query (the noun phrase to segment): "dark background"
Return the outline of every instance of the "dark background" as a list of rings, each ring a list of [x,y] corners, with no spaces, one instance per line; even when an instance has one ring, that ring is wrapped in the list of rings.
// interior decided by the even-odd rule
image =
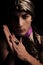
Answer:
[[[33,23],[33,25],[37,28],[39,32],[38,33],[42,35],[43,35],[43,4],[42,0],[32,0],[35,6],[35,17]],[[9,21],[8,20],[9,16],[10,8],[9,4],[11,0],[4,0],[0,2],[0,27],[2,24],[6,24],[7,23],[8,25]],[[12,1],[13,1],[14,0],[12,0]]]

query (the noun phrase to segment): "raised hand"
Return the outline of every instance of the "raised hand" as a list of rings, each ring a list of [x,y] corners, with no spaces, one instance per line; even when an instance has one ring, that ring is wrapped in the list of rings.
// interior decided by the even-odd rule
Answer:
[[[7,25],[3,25],[3,30],[7,40],[10,47],[13,52],[12,42],[11,44],[9,37],[10,35],[11,37],[11,34]]]
[[[17,40],[14,34],[13,34],[11,39],[13,48],[16,52],[18,57],[22,60],[26,60],[27,54],[27,52],[23,44],[22,43],[22,38],[20,38],[20,41]],[[18,42],[18,44],[15,43]]]

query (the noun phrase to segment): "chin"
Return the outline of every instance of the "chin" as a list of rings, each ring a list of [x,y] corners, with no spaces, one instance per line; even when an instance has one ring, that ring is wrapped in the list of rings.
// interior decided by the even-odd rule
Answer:
[[[21,33],[18,33],[19,36],[23,36],[27,33],[25,32]]]

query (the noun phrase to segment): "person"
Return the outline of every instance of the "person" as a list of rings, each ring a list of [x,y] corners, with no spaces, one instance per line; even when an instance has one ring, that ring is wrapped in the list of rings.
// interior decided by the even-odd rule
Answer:
[[[3,30],[1,34],[3,35],[1,36],[0,34],[1,38],[0,41],[1,39],[0,44],[0,64],[3,65],[43,65],[43,36],[40,36],[35,30],[34,26],[31,25],[32,22],[34,18],[34,6],[31,0],[14,0],[16,1],[12,3],[14,3],[14,5],[12,4],[14,7],[15,8],[11,10],[14,10],[11,17],[10,25],[3,25]]]

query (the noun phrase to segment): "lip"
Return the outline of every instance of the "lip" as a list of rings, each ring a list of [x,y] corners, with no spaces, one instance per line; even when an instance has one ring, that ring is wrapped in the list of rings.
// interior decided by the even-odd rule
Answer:
[[[16,31],[20,32],[24,32],[26,30],[24,29],[16,29]]]

